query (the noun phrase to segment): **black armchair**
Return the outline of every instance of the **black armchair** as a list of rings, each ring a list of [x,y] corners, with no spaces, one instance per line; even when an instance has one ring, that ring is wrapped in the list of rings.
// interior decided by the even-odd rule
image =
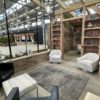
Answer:
[[[53,86],[51,93],[51,96],[45,97],[25,97],[24,99],[24,97],[21,99],[20,99],[19,94],[19,89],[17,87],[13,88],[7,97],[6,100],[54,100],[59,100],[59,91],[58,86]]]
[[[7,63],[9,62],[5,63],[0,63],[0,87],[2,84],[2,82],[10,78],[14,73],[14,67],[13,63]]]

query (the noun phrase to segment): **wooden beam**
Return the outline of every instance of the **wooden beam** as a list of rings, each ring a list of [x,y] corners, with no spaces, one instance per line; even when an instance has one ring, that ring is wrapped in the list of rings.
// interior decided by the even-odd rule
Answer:
[[[64,5],[64,2],[60,0],[56,0],[57,3],[64,9],[66,9],[66,5]],[[72,17],[74,15],[70,13],[69,13]]]
[[[83,4],[87,3],[83,0],[81,0],[79,1]]]
[[[41,6],[41,2],[38,0],[32,0],[32,2],[39,6]]]
[[[81,8],[83,7],[81,3],[77,3],[79,4],[76,4],[72,6],[66,8],[66,11],[70,11]],[[88,2],[85,2],[85,5],[86,7],[94,5],[98,3],[100,3],[100,0],[92,0]]]
[[[62,22],[69,22],[75,20],[82,20],[83,17],[82,16],[80,17],[75,17],[66,19],[62,19]]]
[[[56,0],[59,5],[63,8],[65,9],[66,7],[62,1],[60,0]],[[32,0],[34,3],[41,7],[41,2],[38,0]],[[70,12],[69,14],[71,14],[73,16]],[[43,5],[42,7],[44,8]]]
[[[60,10],[56,11],[55,15],[56,14],[59,14],[60,12],[64,13],[65,12],[69,12],[74,10],[79,9],[83,7],[82,3],[77,3],[79,4],[72,5],[74,6],[66,7],[66,10]],[[91,2],[89,1],[90,2],[86,2],[86,7],[94,5],[98,3],[100,3],[100,0],[91,0]]]
[[[100,8],[99,8],[96,6],[92,6],[91,8],[98,14],[100,15]]]
[[[65,6],[63,1],[60,0],[56,0],[57,3],[64,9],[66,9],[66,6]]]

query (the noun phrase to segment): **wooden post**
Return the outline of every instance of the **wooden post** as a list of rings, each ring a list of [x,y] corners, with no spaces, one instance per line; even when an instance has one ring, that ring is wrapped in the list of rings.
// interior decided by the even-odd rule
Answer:
[[[81,44],[82,50],[81,51],[81,55],[85,54],[84,53],[84,40],[85,30],[84,32],[86,18],[86,9],[84,1],[83,3],[83,13],[82,26],[82,31]]]
[[[61,32],[60,36],[61,34],[60,38],[61,42],[60,41],[62,55],[62,60],[64,57],[64,25],[62,21],[63,19],[63,13],[60,14],[61,26]]]

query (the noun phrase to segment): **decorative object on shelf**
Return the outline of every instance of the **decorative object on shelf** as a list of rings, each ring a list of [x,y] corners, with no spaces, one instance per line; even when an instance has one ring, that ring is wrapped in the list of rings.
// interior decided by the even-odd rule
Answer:
[[[80,53],[81,53],[81,48],[82,48],[80,44],[77,44],[77,52]]]
[[[95,20],[96,19],[96,15],[95,14],[91,14],[89,18],[91,19],[89,20]]]
[[[92,23],[88,23],[87,27],[88,25],[88,28],[90,28],[92,27]]]

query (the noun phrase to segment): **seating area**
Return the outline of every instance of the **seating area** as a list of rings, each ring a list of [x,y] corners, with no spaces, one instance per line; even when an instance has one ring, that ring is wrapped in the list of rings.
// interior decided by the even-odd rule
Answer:
[[[38,94],[38,86],[37,81],[30,76],[26,73],[21,75],[20,75],[16,77],[15,77],[3,82],[2,85],[4,90],[5,96],[5,100],[59,100],[59,93],[58,86],[53,86],[52,88],[51,95],[47,97],[48,96],[44,97],[39,97]],[[32,91],[35,90],[36,92],[36,97],[27,97],[29,96],[25,97],[23,96],[27,94]]]
[[[9,94],[6,98],[6,100],[54,100],[59,100],[59,91],[58,93],[59,89],[58,91],[58,86],[54,86],[52,87],[51,96],[45,97],[29,97],[23,98],[21,99],[20,96],[19,92],[19,88],[14,87],[16,88],[14,88],[13,87]]]
[[[28,69],[28,68],[24,70],[20,73],[15,73],[16,71],[14,72],[15,69],[14,68],[15,67],[14,63],[3,63],[0,65],[4,64],[9,66],[9,64],[13,65],[13,74],[8,78],[2,81],[2,85],[1,87],[3,91],[1,92],[4,96],[2,97],[5,98],[0,100],[4,100],[38,100],[60,100],[57,98],[62,98],[67,97],[65,95],[61,96],[63,92],[61,93],[62,89],[61,86],[64,86],[66,84],[59,83],[61,82],[59,78],[57,77],[59,77],[63,78],[70,72],[66,73],[65,73],[64,77],[63,77],[60,71],[61,70],[62,70],[68,71],[66,70],[75,71],[73,74],[73,75],[75,74],[75,75],[72,80],[74,79],[76,80],[79,76],[75,79],[76,76],[75,72],[76,73],[80,75],[84,83],[86,79],[84,80],[83,76],[81,76],[82,74],[88,77],[90,77],[88,84],[90,84],[90,81],[93,81],[92,77],[92,73],[93,73],[94,73],[94,69],[91,73],[85,72],[87,71],[91,72],[88,70],[79,70],[80,66],[76,66],[76,67],[74,66],[78,64],[76,63],[80,63],[82,67],[84,64],[83,62],[83,60],[89,60],[86,58],[91,58],[93,62],[95,59],[96,63],[95,63],[95,71],[98,67],[98,55],[97,55],[93,53],[87,53],[88,56],[84,55],[83,57],[78,57],[74,58],[74,56],[70,56],[66,54],[66,55],[65,60],[62,60],[59,65],[56,61],[56,63],[51,63],[48,59],[48,63],[47,61],[46,64],[46,66],[49,66],[52,68],[58,68],[55,70],[56,69],[51,69],[47,67],[46,67],[47,69],[43,70],[40,69],[42,68],[46,68],[42,66],[45,66],[45,64],[42,64],[42,65],[40,68],[38,67],[36,68],[32,67]],[[81,98],[85,100],[85,99],[88,100],[86,95],[88,91],[88,88],[92,88],[93,88],[92,84],[95,84],[91,82],[91,87],[89,87],[86,85],[85,88],[80,97],[80,100],[81,100]],[[49,90],[49,92],[47,87],[49,87],[49,84],[51,88],[52,86],[52,92],[50,87]],[[70,59],[70,61],[66,63],[66,59]],[[96,86],[99,87],[96,84],[100,82],[99,81],[94,85],[96,88]],[[82,60],[82,65],[80,62],[76,61],[79,60],[79,61]],[[48,77],[48,76],[49,72],[50,74],[51,72],[50,77]],[[91,62],[90,68],[92,67],[92,63]],[[70,77],[70,73],[67,77],[67,78]],[[59,73],[56,77],[57,72],[58,73],[60,72],[60,75]],[[49,78],[53,78],[54,79],[49,80]],[[99,93],[100,92],[96,92],[93,94],[96,95],[95,93]],[[70,82],[71,80],[71,78],[68,79]],[[73,86],[71,86],[70,89],[72,88],[73,90]],[[80,87],[79,83],[76,84],[79,86]],[[68,65],[67,68],[64,66]],[[85,85],[86,84],[81,83],[81,84]],[[76,59],[75,61],[72,59]],[[60,69],[58,71],[56,70],[59,69]],[[65,77],[66,81],[67,82],[67,79],[66,79]],[[46,87],[45,88],[45,83],[46,85]],[[66,91],[64,90],[62,91],[65,91],[66,94]],[[50,57],[49,54],[48,57]],[[37,71],[41,70],[40,71],[40,72]],[[48,79],[48,81],[45,80]],[[63,84],[61,85],[60,87],[60,84]],[[87,90],[87,91],[85,90],[86,88]],[[36,71],[34,70],[37,69]],[[55,74],[52,73],[54,72]],[[52,85],[50,84],[53,83]],[[79,87],[79,89],[78,92],[80,89]],[[96,58],[97,56],[97,60]],[[94,58],[95,58],[94,60],[93,59]],[[86,64],[88,63],[84,63]],[[43,75],[42,73],[43,71]],[[48,73],[47,75],[46,74],[47,73]],[[7,75],[9,75],[8,73]],[[47,76],[47,78],[45,77]],[[42,81],[43,79],[43,83]],[[48,82],[46,83],[44,82]],[[77,83],[73,83],[75,84]],[[69,84],[68,86],[70,86]],[[53,95],[53,99],[52,97]],[[94,57],[93,56],[94,54]],[[85,66],[83,67],[84,68]],[[60,68],[63,68],[61,69]],[[85,96],[82,96],[83,95]]]
[[[0,100],[100,100],[100,0],[0,0]]]
[[[39,91],[38,88],[38,84],[36,80],[31,77],[31,76],[26,73],[23,74],[16,77],[11,78],[3,82],[2,81],[2,85],[5,95],[5,100],[59,100],[59,87],[57,86],[53,86],[52,89],[51,93],[48,97],[48,95],[44,97],[42,96],[43,97],[39,97],[38,92]],[[34,98],[34,96],[32,97],[26,96],[25,98],[24,95],[25,95],[31,92],[31,91],[35,91],[36,93],[34,94],[36,94]]]
[[[21,75],[20,75],[16,77],[15,77],[3,82],[2,85],[6,96],[8,96],[10,92],[14,87],[18,87],[19,88],[19,92],[20,96],[22,96],[26,94],[35,89],[36,89],[36,93],[38,97],[38,92],[37,81],[35,80],[26,73]]]

